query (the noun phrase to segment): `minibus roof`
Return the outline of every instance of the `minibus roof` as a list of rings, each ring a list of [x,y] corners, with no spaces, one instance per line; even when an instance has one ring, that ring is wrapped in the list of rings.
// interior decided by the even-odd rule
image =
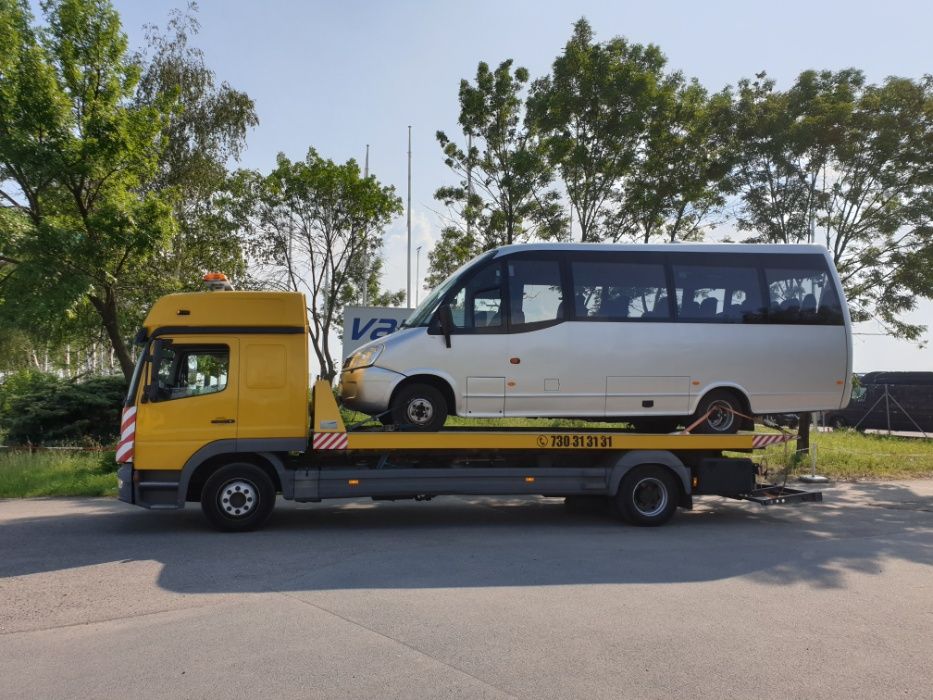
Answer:
[[[710,253],[782,253],[786,254],[805,253],[824,255],[827,251],[824,246],[813,244],[756,244],[714,243],[621,244],[613,243],[526,243],[503,246],[496,249],[496,257],[515,252],[542,251],[584,251],[669,252]]]

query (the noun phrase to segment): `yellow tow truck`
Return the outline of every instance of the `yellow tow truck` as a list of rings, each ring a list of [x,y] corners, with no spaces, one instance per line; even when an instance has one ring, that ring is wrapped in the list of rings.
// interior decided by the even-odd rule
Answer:
[[[305,297],[300,293],[233,291],[222,274],[205,276],[211,291],[168,295],[155,302],[135,340],[142,348],[124,406],[117,452],[119,500],[150,509],[177,509],[198,501],[207,517],[219,530],[242,531],[260,527],[271,514],[277,497],[310,503],[332,498],[427,499],[442,495],[537,495],[567,498],[568,504],[607,499],[624,521],[640,525],[659,525],[669,520],[678,507],[691,508],[696,495],[712,494],[769,504],[821,500],[821,494],[756,483],[756,465],[748,458],[723,457],[723,451],[748,452],[789,438],[785,435],[743,433],[730,435],[642,434],[613,430],[570,430],[499,428],[421,432],[377,425],[345,426],[329,381],[316,381],[309,405],[308,334]]]

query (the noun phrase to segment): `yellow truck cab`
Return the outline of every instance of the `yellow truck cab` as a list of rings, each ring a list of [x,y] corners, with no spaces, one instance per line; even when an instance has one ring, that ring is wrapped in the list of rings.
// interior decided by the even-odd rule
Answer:
[[[283,453],[306,450],[308,439],[308,334],[305,299],[301,293],[225,291],[173,294],[159,299],[152,307],[136,340],[143,348],[127,395],[117,453],[122,498],[150,508],[176,508],[203,486],[204,467],[236,459],[267,471],[279,490]]]
[[[769,504],[821,499],[821,495],[771,485],[757,486],[755,465],[749,459],[721,456],[724,450],[746,452],[789,439],[788,434],[640,434],[619,430],[557,430],[545,424],[538,429],[460,427],[432,432],[406,430],[377,424],[345,426],[329,381],[316,381],[309,411],[308,332],[305,297],[299,293],[235,292],[220,274],[205,277],[215,292],[173,294],[156,301],[136,339],[141,351],[124,407],[117,451],[119,499],[149,509],[176,509],[195,501],[218,529],[240,531],[258,528],[270,515],[277,497],[310,503],[332,498],[429,499],[439,495],[534,495],[566,497],[569,503],[607,502],[624,521],[640,525],[659,525],[670,519],[678,507],[691,508],[693,495],[712,494]]]

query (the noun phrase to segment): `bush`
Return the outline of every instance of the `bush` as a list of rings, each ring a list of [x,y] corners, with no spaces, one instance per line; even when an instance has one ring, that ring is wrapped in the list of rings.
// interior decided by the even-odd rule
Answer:
[[[0,430],[6,433],[6,440],[10,445],[29,444],[109,444],[115,441],[119,432],[121,405],[126,392],[126,385],[122,376],[96,377],[77,383],[60,379],[55,376],[32,371],[24,371],[8,376],[0,386]]]

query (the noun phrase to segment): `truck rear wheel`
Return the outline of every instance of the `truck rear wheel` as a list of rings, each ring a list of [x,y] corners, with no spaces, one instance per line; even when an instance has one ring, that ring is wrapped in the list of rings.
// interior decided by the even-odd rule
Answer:
[[[218,529],[225,531],[248,531],[260,527],[267,519],[274,508],[276,492],[274,484],[266,472],[258,466],[248,463],[232,463],[222,467],[212,474],[202,488],[201,497],[202,510],[210,522]]]
[[[669,521],[676,511],[679,498],[679,491],[673,474],[669,469],[656,465],[643,465],[630,470],[621,481],[614,503],[617,514],[625,521],[638,526],[659,526]]]
[[[392,420],[395,425],[412,430],[431,431],[439,431],[443,426],[446,420],[448,411],[446,400],[438,389],[428,384],[411,384],[401,388],[393,399],[391,411]]]

